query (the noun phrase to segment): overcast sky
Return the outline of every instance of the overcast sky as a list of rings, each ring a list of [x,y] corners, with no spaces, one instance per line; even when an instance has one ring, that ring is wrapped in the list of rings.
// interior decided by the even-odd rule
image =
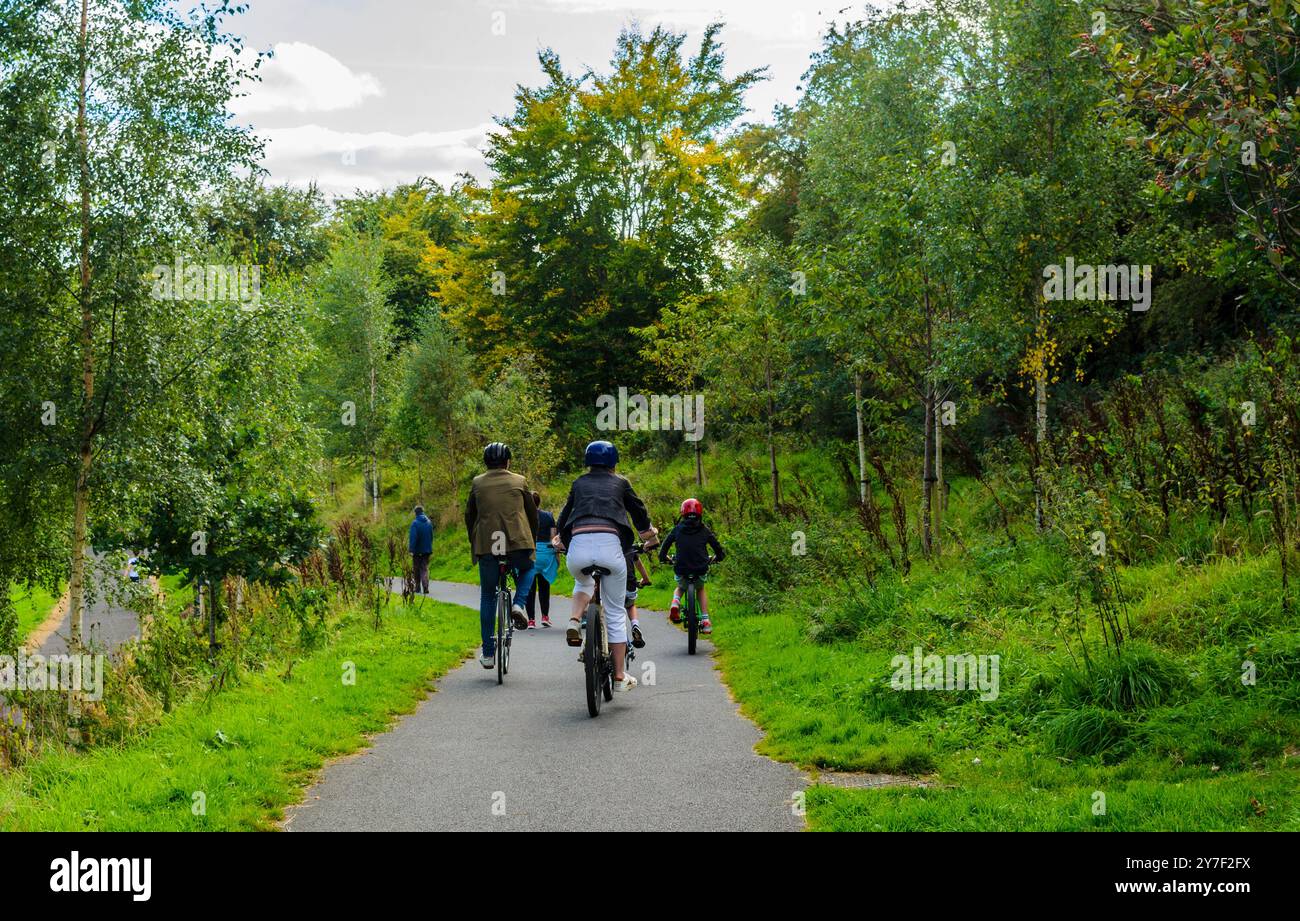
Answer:
[[[687,45],[693,52],[705,23],[721,20],[729,73],[766,65],[771,78],[749,93],[750,119],[767,119],[776,101],[792,102],[825,23],[848,3],[843,0],[672,0],[661,6],[647,6],[645,0],[249,0],[249,12],[230,21],[232,30],[244,36],[252,49],[276,52],[262,67],[263,81],[234,107],[268,142],[266,163],[272,182],[318,183],[329,195],[385,187],[426,175],[448,184],[462,170],[486,177],[480,147],[494,116],[511,113],[515,86],[541,83],[536,52],[549,46],[558,52],[567,72],[606,67],[619,29],[635,21],[648,29],[659,22],[689,34]]]

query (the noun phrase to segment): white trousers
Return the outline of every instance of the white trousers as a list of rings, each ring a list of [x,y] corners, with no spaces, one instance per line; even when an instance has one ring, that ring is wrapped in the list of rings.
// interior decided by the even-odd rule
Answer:
[[[575,581],[575,590],[591,596],[594,592],[595,575],[584,575],[580,570],[595,565],[608,569],[611,574],[601,579],[601,597],[606,620],[609,643],[625,643],[627,639],[627,616],[624,604],[627,576],[626,563],[619,536],[615,534],[596,532],[575,534],[568,549],[567,566]]]

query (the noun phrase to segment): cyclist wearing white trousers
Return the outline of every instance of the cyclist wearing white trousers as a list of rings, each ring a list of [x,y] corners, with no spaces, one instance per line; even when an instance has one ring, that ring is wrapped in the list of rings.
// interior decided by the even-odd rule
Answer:
[[[610,574],[602,577],[601,592],[609,643],[614,663],[614,687],[624,692],[636,686],[636,679],[624,673],[627,640],[627,612],[624,604],[627,576],[626,554],[630,549],[635,533],[652,546],[658,533],[651,524],[648,511],[626,478],[614,472],[619,457],[616,447],[608,441],[596,441],[587,446],[584,461],[590,470],[575,480],[557,523],[558,533],[552,542],[558,550],[568,547],[567,566],[575,580],[572,615],[565,635],[570,646],[581,646],[580,617],[594,594],[595,575],[584,575],[581,570],[594,566],[608,570]]]

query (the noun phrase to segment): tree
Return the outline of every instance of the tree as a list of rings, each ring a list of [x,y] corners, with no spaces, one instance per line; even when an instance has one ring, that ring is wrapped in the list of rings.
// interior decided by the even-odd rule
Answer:
[[[311,498],[317,479],[314,461],[320,454],[319,431],[311,424],[311,408],[302,379],[313,356],[305,324],[307,310],[290,295],[287,283],[279,283],[265,293],[258,316],[242,325],[238,336],[227,335],[230,322],[221,305],[195,317],[193,335],[202,340],[212,337],[213,348],[193,369],[182,397],[169,410],[169,433],[177,453],[193,460],[162,472],[149,491],[151,506],[136,528],[134,545],[151,548],[151,564],[181,570],[211,586],[212,624],[219,622],[223,581],[232,575],[254,582],[278,584],[292,577],[288,566],[302,561],[318,544],[320,532]]]
[[[441,250],[460,246],[468,230],[466,211],[469,205],[465,182],[448,190],[432,179],[423,177],[412,183],[399,185],[391,191],[363,193],[336,203],[336,215],[342,225],[382,240],[384,273],[390,282],[387,299],[393,311],[398,342],[406,343],[419,333],[422,320],[434,304],[429,298],[436,285],[436,263],[428,259],[430,249]]]
[[[813,271],[813,293],[806,303],[813,321],[854,370],[861,490],[866,490],[860,374],[864,372],[903,410],[919,403],[922,434],[920,543],[928,556],[937,543],[933,521],[938,448],[937,408],[946,395],[945,352],[953,352],[963,332],[951,272],[955,268],[942,250],[951,243],[944,200],[950,175],[938,148],[941,118],[951,89],[945,57],[952,49],[953,24],[929,11],[910,12],[900,8],[832,32],[810,75],[808,138],[799,232],[803,262]]]
[[[1300,50],[1300,7],[1286,0],[1220,0],[1183,4],[1144,0],[1132,0],[1106,10],[1110,18],[1098,20],[1084,44],[1116,78],[1113,96],[1121,111],[1135,119],[1132,139],[1161,169],[1156,181],[1164,189],[1189,202],[1200,193],[1221,193],[1243,239],[1253,243],[1283,280],[1294,289],[1300,287],[1295,261],[1300,229],[1295,218],[1300,207],[1300,148],[1297,143],[1295,97],[1300,88],[1300,72],[1294,61]]]
[[[526,354],[498,373],[487,390],[476,421],[481,437],[485,442],[500,441],[512,447],[512,467],[535,483],[545,481],[554,473],[561,461],[559,442],[554,430],[554,410],[547,379],[538,362]]]
[[[557,55],[548,50],[538,56],[547,81],[540,87],[519,89],[514,112],[490,139],[486,158],[497,176],[490,190],[474,190],[472,229],[463,252],[433,251],[440,270],[437,297],[465,342],[495,365],[517,348],[536,354],[563,404],[589,403],[596,394],[612,392],[625,372],[627,330],[651,325],[664,307],[705,289],[721,270],[715,244],[740,196],[737,156],[723,141],[723,134],[744,111],[743,95],[762,74],[752,70],[728,79],[717,24],[707,28],[696,55],[682,55],[684,36],[658,27],[646,35],[634,27],[621,33],[608,71],[567,75]]]
[[[325,205],[323,196],[314,184],[300,191],[287,185],[268,187],[255,176],[230,181],[202,211],[209,245],[229,253],[237,261],[260,265],[268,278],[284,275],[301,275],[321,261],[328,253],[328,241],[324,227]]]
[[[125,475],[138,484],[169,459],[154,452],[161,418],[140,412],[181,382],[197,355],[183,331],[185,311],[171,299],[152,296],[148,267],[170,264],[197,235],[194,206],[206,188],[225,181],[236,168],[253,169],[259,145],[228,119],[226,104],[249,73],[239,62],[239,42],[221,30],[231,5],[182,17],[165,0],[20,0],[0,10],[0,59],[4,60],[3,119],[37,155],[20,158],[30,174],[5,173],[5,213],[26,212],[26,219],[2,222],[6,253],[25,251],[31,273],[23,289],[6,286],[7,297],[27,289],[36,299],[17,298],[6,325],[46,360],[27,386],[62,414],[42,435],[71,496],[70,595],[73,646],[79,645],[86,576],[86,557],[93,521],[111,521],[111,503],[92,509],[92,495],[102,486],[129,497]],[[117,476],[107,478],[96,464],[112,460]],[[25,414],[33,426],[37,417],[28,403]]]
[[[326,431],[325,448],[328,456],[366,463],[366,486],[371,498],[372,516],[377,522],[380,514],[380,448],[393,407],[391,397],[397,369],[393,357],[394,324],[392,309],[387,301],[387,282],[382,270],[382,243],[378,239],[347,229],[341,233],[328,260],[312,277],[310,288],[315,313],[314,332],[321,359],[309,373],[313,385],[322,428]]]
[[[426,314],[418,334],[408,352],[400,394],[392,424],[397,442],[416,453],[418,463],[435,452],[439,443],[447,459],[448,495],[455,497],[462,461],[472,434],[469,397],[473,389],[472,362],[468,352],[455,337],[446,323],[435,310]],[[423,467],[420,471],[420,497],[423,501]]]
[[[726,291],[726,307],[710,329],[711,334],[706,351],[708,358],[709,402],[718,401],[738,421],[741,431],[756,426],[762,433],[767,450],[773,510],[779,513],[783,504],[776,444],[778,432],[798,418],[802,409],[784,398],[783,385],[793,374],[794,300],[797,295],[791,283],[790,259],[775,240],[761,237],[738,243]]]
[[[965,246],[966,284],[981,338],[990,352],[1002,356],[1032,388],[1034,470],[1048,441],[1048,391],[1069,361],[1081,375],[1085,356],[1119,329],[1130,306],[1101,299],[1047,299],[1044,274],[1052,266],[1152,263],[1151,252],[1129,253],[1128,231],[1141,220],[1143,209],[1137,165],[1116,125],[1099,118],[1099,105],[1109,90],[1095,61],[1073,54],[1090,23],[1085,10],[1069,0],[982,0],[962,9],[979,27],[962,31],[967,40],[953,61],[960,90],[946,118],[966,231],[958,238]],[[1040,530],[1046,525],[1043,490],[1035,473],[1035,515]]]

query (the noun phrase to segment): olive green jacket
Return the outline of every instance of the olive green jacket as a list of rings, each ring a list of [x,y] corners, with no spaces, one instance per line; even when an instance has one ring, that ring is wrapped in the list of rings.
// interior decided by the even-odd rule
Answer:
[[[538,527],[538,514],[527,481],[523,476],[502,468],[489,470],[473,479],[465,514],[465,522],[472,552],[475,557],[519,550],[535,551],[535,537]],[[504,546],[494,539],[497,534],[504,534]]]

